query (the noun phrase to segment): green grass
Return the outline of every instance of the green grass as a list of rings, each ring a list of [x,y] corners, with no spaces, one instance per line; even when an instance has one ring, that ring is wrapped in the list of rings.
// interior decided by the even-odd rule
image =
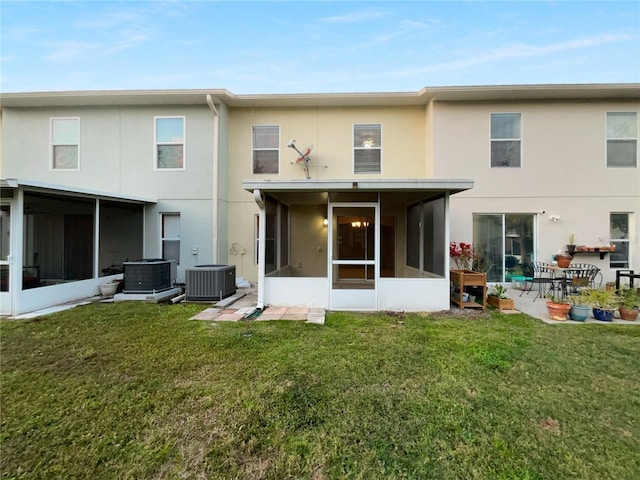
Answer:
[[[330,313],[325,326],[291,322],[246,322],[225,325],[187,320],[203,308],[193,305],[156,305],[124,303],[80,307],[34,321],[2,321],[1,326],[1,398],[0,467],[3,478],[128,479],[156,478],[457,479],[636,479],[640,468],[640,327],[604,325],[546,325],[527,316],[494,314],[484,319]]]

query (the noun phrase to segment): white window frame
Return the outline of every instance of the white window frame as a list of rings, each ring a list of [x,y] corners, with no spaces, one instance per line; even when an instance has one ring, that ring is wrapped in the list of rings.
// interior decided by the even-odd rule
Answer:
[[[251,163],[250,167],[252,175],[279,175],[281,168],[281,154],[280,150],[281,138],[281,129],[280,125],[276,124],[261,124],[257,125],[252,125],[251,130],[251,157],[250,161]],[[275,151],[278,153],[277,172],[256,172],[254,168],[254,151]],[[255,133],[255,129],[263,127],[278,128],[278,134],[277,147],[269,148],[256,148],[254,144]]]
[[[611,230],[611,215],[626,215],[627,219],[628,238],[613,238],[613,237],[609,239],[610,243],[616,242],[619,243],[627,243],[627,257],[626,261],[627,267],[611,266],[611,257],[609,260],[609,267],[613,269],[627,269],[631,268],[631,258],[632,254],[631,249],[631,243],[630,238],[633,226],[632,225],[632,214],[628,212],[610,212],[609,217],[609,225]]]
[[[186,115],[169,115],[167,116],[154,116],[154,140],[153,144],[154,152],[153,156],[154,162],[154,171],[185,171],[187,162],[186,141]],[[157,129],[158,121],[163,119],[182,119],[182,141],[168,142],[159,142],[157,138]],[[158,166],[158,145],[182,145],[182,152],[183,158],[182,167],[163,168]]]
[[[177,261],[177,265],[180,266],[180,258],[182,254],[181,235],[181,217],[180,213],[176,212],[161,212],[160,215],[160,227],[161,253],[161,257],[164,258],[164,245],[165,241],[177,241],[179,248],[178,247],[179,255]],[[169,217],[177,218],[178,226],[178,232],[177,236],[165,236],[165,219]]]
[[[354,175],[381,175],[383,172],[383,127],[382,123],[370,122],[366,123],[354,123],[352,126],[352,170]],[[371,150],[375,149],[379,151],[379,171],[375,172],[356,172],[356,151],[365,150]],[[376,126],[379,127],[380,135],[380,146],[364,146],[356,147],[355,143],[356,131],[355,133],[356,127],[372,127]]]
[[[524,115],[520,112],[490,112],[489,133],[490,140],[489,159],[489,165],[491,169],[498,168],[496,169],[507,168],[523,168],[523,162],[524,153],[523,142]],[[520,148],[520,154],[519,163],[517,166],[503,165],[499,166],[499,165],[494,166],[493,163],[492,152],[493,148],[492,147],[494,142],[519,142]],[[492,135],[492,122],[494,116],[501,116],[504,115],[518,115],[520,122],[520,136],[511,138],[498,138],[494,139]]]
[[[640,129],[638,125],[638,112],[634,111],[607,111],[605,117],[605,155],[604,153],[605,161],[605,167],[614,169],[621,168],[638,168],[639,163],[638,160],[639,151],[638,146],[638,136],[640,132]],[[624,166],[620,165],[620,166],[609,165],[608,150],[609,141],[635,141],[636,145],[636,152],[635,165]],[[633,114],[636,118],[636,137],[622,138],[609,138],[608,133],[609,114]]]
[[[51,171],[80,171],[80,117],[51,117],[49,130],[50,134],[50,141],[49,154],[50,158],[49,163]],[[54,139],[53,129],[55,121],[71,121],[71,120],[75,121],[77,126],[77,139],[75,144],[54,143]],[[55,160],[54,147],[57,146],[75,146],[77,149],[77,166],[74,168],[55,168]]]

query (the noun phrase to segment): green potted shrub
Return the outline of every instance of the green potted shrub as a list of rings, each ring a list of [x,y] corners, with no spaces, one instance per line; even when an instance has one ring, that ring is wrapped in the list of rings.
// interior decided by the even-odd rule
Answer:
[[[619,311],[621,319],[629,321],[635,321],[639,315],[640,309],[640,294],[636,288],[626,288],[618,290],[619,304]]]
[[[588,297],[589,304],[592,308],[593,315],[597,320],[606,321],[612,321],[614,312],[620,303],[620,299],[614,290],[609,290],[591,289],[584,292]]]
[[[590,310],[588,295],[582,291],[580,294],[574,295],[569,296],[569,302],[571,306],[569,312],[569,318],[572,320],[585,322],[588,317]]]
[[[489,294],[487,298],[487,302],[491,305],[501,310],[514,310],[514,301],[509,296],[506,288],[501,284],[496,284],[492,290]]]

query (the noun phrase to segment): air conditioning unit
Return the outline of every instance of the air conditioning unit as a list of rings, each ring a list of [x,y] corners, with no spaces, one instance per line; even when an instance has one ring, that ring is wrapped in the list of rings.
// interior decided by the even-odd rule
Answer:
[[[172,261],[160,259],[144,259],[131,262],[123,262],[123,272],[124,282],[123,293],[155,293],[167,290],[171,288],[173,284],[172,267]]]
[[[193,268],[185,269],[185,300],[190,301],[204,301],[221,300],[236,293],[236,269],[235,265],[200,265]]]

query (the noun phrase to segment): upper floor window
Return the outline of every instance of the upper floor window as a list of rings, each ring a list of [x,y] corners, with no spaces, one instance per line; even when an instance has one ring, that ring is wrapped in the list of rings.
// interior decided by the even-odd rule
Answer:
[[[636,112],[609,112],[607,115],[607,147],[606,151],[607,161],[607,167],[637,167],[637,138],[638,124]]]
[[[353,132],[354,162],[354,174],[369,173],[381,173],[382,133],[382,129],[381,124],[355,124]]]
[[[80,118],[51,118],[51,163],[52,169],[59,170],[79,170],[79,152]]]
[[[176,117],[155,117],[155,169],[162,169],[183,170],[185,167],[185,156],[184,152],[185,140],[185,116],[180,116]]]
[[[497,113],[491,115],[491,167],[521,167],[521,113]]]
[[[279,126],[253,126],[252,137],[253,156],[252,161],[254,174],[279,174],[279,147],[280,139]]]

